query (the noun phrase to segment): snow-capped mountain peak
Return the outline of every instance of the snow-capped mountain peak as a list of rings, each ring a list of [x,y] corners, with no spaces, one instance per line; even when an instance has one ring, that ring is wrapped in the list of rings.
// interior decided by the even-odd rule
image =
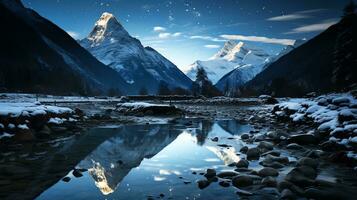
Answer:
[[[128,33],[120,23],[115,17],[112,13],[104,12],[96,23],[91,33],[89,34],[88,39],[96,43],[102,42],[105,38],[115,38],[130,37]]]
[[[226,74],[235,69],[243,66],[252,65],[260,65],[268,61],[270,57],[264,50],[260,49],[250,46],[245,43],[240,41],[228,40],[224,45],[222,49],[207,61],[197,61],[191,65],[186,73],[194,81],[198,66],[199,67],[202,67],[206,72],[209,78],[214,84]]]
[[[156,51],[148,47],[144,48],[144,47],[139,40],[131,36],[120,23],[113,14],[107,13],[103,13],[95,25],[88,37],[80,41],[80,44],[94,55],[99,60],[103,63],[109,66],[121,74],[124,80],[134,88],[138,92],[142,89],[146,89],[149,93],[154,94],[158,91],[159,85],[165,81],[170,89],[181,87],[180,88],[188,89],[191,87],[192,81],[187,77],[172,63]]]
[[[217,59],[225,57],[228,53],[232,51],[232,49],[236,47],[238,44],[238,42],[234,40],[229,40],[224,44],[223,48],[212,57],[209,59]]]

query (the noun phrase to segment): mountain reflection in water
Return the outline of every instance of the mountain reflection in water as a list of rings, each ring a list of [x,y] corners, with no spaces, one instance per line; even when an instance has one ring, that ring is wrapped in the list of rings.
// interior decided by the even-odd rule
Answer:
[[[148,195],[153,195],[168,192],[171,197],[203,197],[195,184],[182,184],[183,180],[187,182],[194,182],[198,177],[193,177],[192,171],[202,171],[209,167],[223,170],[228,169],[226,165],[239,160],[237,152],[241,145],[234,135],[249,131],[250,126],[239,124],[235,121],[197,121],[188,127],[177,125],[136,125],[119,127],[117,134],[102,143],[78,164],[76,168],[84,168],[89,170],[80,178],[73,178],[71,173],[67,174],[73,179],[67,183],[60,181],[40,195],[37,199],[61,199],[65,198],[80,199],[97,199],[104,195],[111,199],[146,199]],[[231,147],[223,148],[216,145],[225,144]],[[99,189],[100,193],[93,190],[93,185]],[[219,141],[215,142],[210,139],[218,137]]]

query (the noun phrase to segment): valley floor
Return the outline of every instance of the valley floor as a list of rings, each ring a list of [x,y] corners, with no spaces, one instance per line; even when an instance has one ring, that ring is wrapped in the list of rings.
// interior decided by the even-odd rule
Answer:
[[[0,98],[1,127],[0,144],[0,199],[69,199],[154,199],[158,198],[181,199],[226,199],[238,198],[247,199],[293,199],[297,198],[330,199],[354,199],[357,194],[357,158],[356,154],[357,142],[357,121],[356,99],[350,94],[336,94],[304,99],[278,99],[278,104],[265,104],[265,97],[240,99],[227,98],[170,100],[149,99],[144,102],[127,103],[127,98],[106,98],[60,97],[11,94],[2,94]],[[27,108],[28,118],[18,116],[9,118],[9,112],[18,112],[19,107],[9,110],[9,104],[24,105],[24,102],[31,102],[49,114],[46,119],[34,120],[31,114],[37,111]],[[24,124],[28,127],[29,132],[21,130]],[[41,128],[33,126],[41,121]],[[53,113],[48,111],[49,107],[57,112]],[[33,137],[23,137],[30,133]],[[9,120],[15,128],[11,129]]]

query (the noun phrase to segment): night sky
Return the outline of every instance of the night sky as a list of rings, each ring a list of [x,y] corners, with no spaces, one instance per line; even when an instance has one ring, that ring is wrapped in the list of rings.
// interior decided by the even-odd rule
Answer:
[[[236,39],[243,40],[252,45],[266,49],[267,53],[275,54],[283,47],[282,45],[291,43],[294,39],[311,38],[333,23],[337,22],[342,14],[342,9],[350,0],[191,0],[110,0],[22,0],[25,6],[33,9],[58,25],[78,40],[87,36],[102,13],[107,12],[113,13],[131,35],[140,39],[143,45],[153,47],[177,65],[181,69],[197,60],[206,60],[221,48],[226,39]]]

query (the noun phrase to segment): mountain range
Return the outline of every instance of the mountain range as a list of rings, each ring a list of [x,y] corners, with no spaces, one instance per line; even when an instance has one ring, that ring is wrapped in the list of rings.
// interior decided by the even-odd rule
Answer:
[[[20,0],[0,0],[0,20],[2,27],[6,27],[6,32],[3,28],[0,32],[1,43],[0,48],[0,91],[35,92],[61,94],[77,94],[86,95],[114,93],[131,93],[130,87],[117,72],[100,62],[81,46],[63,30],[34,11],[23,6]]]
[[[99,60],[118,72],[123,77],[125,81],[133,87],[136,92],[144,88],[150,93],[155,94],[157,91],[160,84],[164,83],[169,89],[180,88],[189,90],[192,84],[192,81],[172,63],[151,47],[144,47],[139,40],[129,35],[129,34],[115,17],[114,15],[106,12],[99,18],[90,34],[85,39],[80,40],[80,44],[95,56]]]
[[[193,80],[194,80],[197,72],[197,68],[203,68],[206,72],[209,79],[215,84],[225,75],[235,69],[242,66],[249,65],[260,65],[268,61],[270,57],[264,50],[252,47],[242,42],[238,42],[233,40],[228,40],[224,45],[222,49],[207,61],[197,61],[192,64],[188,67],[189,69],[185,74]]]

